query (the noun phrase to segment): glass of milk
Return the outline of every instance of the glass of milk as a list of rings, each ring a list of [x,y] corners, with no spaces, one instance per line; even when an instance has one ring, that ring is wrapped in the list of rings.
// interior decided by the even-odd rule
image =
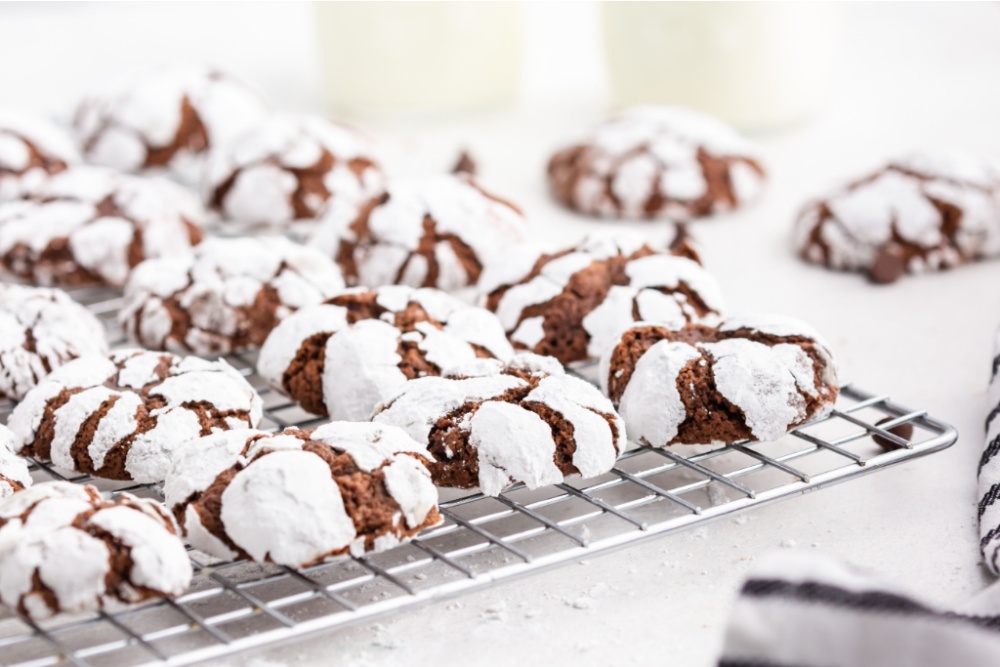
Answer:
[[[681,105],[707,112],[745,130],[770,129],[802,119],[814,112],[822,102],[830,74],[839,19],[839,7],[829,3],[782,2],[604,2],[603,11],[605,42],[616,104],[624,106],[643,103]]]
[[[357,116],[416,117],[489,110],[515,101],[520,75],[522,32],[521,7],[516,3],[374,2],[323,2],[316,5],[319,44],[327,98],[334,110]]]

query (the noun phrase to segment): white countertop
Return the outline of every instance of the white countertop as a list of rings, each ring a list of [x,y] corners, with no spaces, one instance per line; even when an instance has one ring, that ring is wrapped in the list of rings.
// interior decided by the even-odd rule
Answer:
[[[756,557],[781,545],[835,555],[906,582],[918,593],[941,603],[967,598],[987,582],[976,548],[974,475],[980,451],[993,334],[1000,321],[999,263],[984,263],[942,274],[905,278],[895,285],[875,288],[859,276],[834,274],[799,262],[788,247],[791,220],[804,199],[913,147],[957,147],[1000,156],[1000,5],[992,4],[852,5],[846,8],[829,104],[817,118],[785,132],[758,137],[773,176],[764,198],[750,210],[694,226],[707,265],[723,283],[732,311],[773,311],[799,316],[825,333],[839,355],[843,377],[956,425],[963,436],[952,449],[881,473],[675,536],[398,617],[236,660],[234,664],[464,665],[561,664],[713,664],[731,604],[744,572]],[[128,66],[178,57],[216,62],[259,81],[278,104],[296,109],[318,109],[321,101],[309,6],[295,5],[202,5],[0,6],[0,87],[3,103],[62,114],[86,83]],[[604,225],[574,217],[548,200],[542,176],[545,157],[562,136],[601,117],[608,104],[597,42],[596,6],[556,4],[530,7],[527,62],[530,71],[518,109],[423,127],[368,128],[380,135],[398,171],[445,168],[461,145],[471,149],[488,183],[526,208],[541,236],[564,239]]]

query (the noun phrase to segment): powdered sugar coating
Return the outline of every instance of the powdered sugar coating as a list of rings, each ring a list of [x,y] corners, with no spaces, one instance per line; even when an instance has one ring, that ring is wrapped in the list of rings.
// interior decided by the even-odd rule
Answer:
[[[586,382],[565,374],[556,360],[523,353],[506,365],[498,360],[479,360],[467,368],[455,369],[449,376],[414,379],[407,382],[400,394],[377,409],[373,421],[401,427],[419,442],[426,443],[435,460],[429,467],[437,485],[467,488],[478,485],[484,494],[496,496],[509,484],[521,481],[531,489],[562,481],[565,475],[577,473],[589,478],[608,471],[626,445],[624,426],[608,400]]]
[[[549,184],[555,196],[565,204],[589,215],[630,218],[664,218],[682,221],[735,208],[756,197],[763,184],[764,174],[755,149],[735,131],[716,119],[686,108],[642,106],[628,109],[594,128],[575,143],[557,152],[548,163]]]
[[[796,224],[795,243],[803,258],[837,269],[867,271],[879,282],[893,281],[904,271],[915,273],[948,268],[984,257],[1000,255],[1000,167],[991,161],[964,154],[918,153],[896,161],[828,196],[805,207]]]
[[[429,454],[401,429],[368,423],[331,422],[311,431],[289,429],[276,435],[248,429],[215,434],[188,443],[177,455],[164,486],[166,501],[181,522],[191,545],[224,559],[244,555],[258,561],[301,567],[337,554],[361,555],[404,542],[424,528],[438,524],[437,494],[424,463]]]
[[[691,322],[715,324],[726,307],[720,289],[714,278],[691,258],[672,254],[679,251],[634,235],[593,236],[566,250],[541,256],[528,271],[518,275],[511,272],[495,271],[484,279],[484,304],[496,313],[515,347],[555,356],[564,363],[599,358],[604,351],[631,322],[639,320],[659,323],[676,328]],[[683,252],[693,252],[685,246]]]
[[[0,502],[0,601],[38,621],[62,613],[78,613],[117,608],[155,597],[181,595],[190,583],[192,569],[175,523],[160,503],[123,493],[114,500],[103,500],[95,488],[63,482],[48,482],[19,493]]]
[[[32,481],[27,462],[22,458],[16,455],[15,451],[14,434],[5,425],[0,425],[0,500],[5,498],[32,485]]]
[[[220,211],[225,221],[251,225],[284,226],[298,220],[312,220],[321,214],[330,198],[356,205],[376,195],[382,186],[382,174],[366,138],[353,129],[316,116],[275,115],[228,144],[211,151],[203,184],[204,200]]]
[[[125,287],[125,300],[119,316],[122,326],[133,340],[148,348],[208,355],[246,350],[259,346],[277,323],[301,307],[320,302],[344,289],[343,277],[335,264],[316,250],[296,244],[282,237],[210,238],[189,255],[148,261],[138,266]]]
[[[19,400],[52,370],[77,357],[89,354],[105,354],[108,350],[104,328],[95,316],[59,289],[37,288],[3,283],[0,287],[0,397],[8,397]]]
[[[5,270],[25,280],[45,285],[107,284],[121,287],[134,266],[145,258],[175,256],[186,253],[202,239],[201,226],[207,216],[196,195],[182,186],[162,178],[138,178],[98,167],[75,166],[53,176],[34,188],[25,199],[0,203],[0,262]]]
[[[375,290],[355,289],[347,291],[323,304],[306,307],[279,323],[262,347],[256,369],[272,386],[303,402],[305,408],[337,419],[356,421],[369,419],[376,405],[398,393],[408,378],[438,374],[466,364],[483,355],[507,360],[514,354],[496,317],[488,311],[467,305],[441,291],[429,288],[414,289],[406,286],[385,286]]]
[[[16,438],[16,448],[23,454],[50,461],[60,468],[106,478],[151,483],[163,481],[174,450],[183,442],[215,431],[258,426],[262,415],[261,399],[243,377],[223,360],[212,361],[137,350],[119,350],[107,355],[90,355],[79,358],[59,368],[28,393],[12,413],[8,423]]]
[[[381,196],[360,205],[332,201],[309,243],[338,260],[350,283],[373,287],[395,284],[438,288],[449,291],[475,285],[483,271],[504,259],[512,246],[521,243],[527,232],[526,221],[518,209],[484,190],[473,178],[465,174],[440,174],[430,176],[389,180]]]
[[[206,151],[214,147],[224,145],[267,118],[268,110],[258,93],[231,75],[210,68],[174,66],[134,72],[107,83],[82,100],[77,109],[74,124],[87,161],[127,172],[137,172],[147,170],[166,171],[189,185],[196,185],[201,179]]]
[[[602,387],[619,410],[632,437],[657,447],[673,444],[706,444],[744,440],[774,441],[803,422],[826,415],[832,408],[838,392],[836,367],[829,349],[808,325],[787,317],[766,315],[729,318],[716,327],[690,326],[678,331],[641,322],[623,333],[620,342],[608,350],[601,360]]]
[[[80,162],[80,155],[74,142],[62,129],[47,119],[10,109],[0,109],[0,200],[16,198],[36,187],[50,175],[62,171],[68,166]]]

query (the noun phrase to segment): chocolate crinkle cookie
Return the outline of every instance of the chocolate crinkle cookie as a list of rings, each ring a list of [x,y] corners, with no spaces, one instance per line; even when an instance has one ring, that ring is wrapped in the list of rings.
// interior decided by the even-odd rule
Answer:
[[[104,328],[94,315],[73,300],[63,291],[51,288],[39,288],[10,284],[0,284],[0,398],[20,399],[43,378],[54,369],[75,358],[91,354],[106,354],[108,350]]]
[[[27,462],[15,453],[15,437],[12,431],[0,423],[0,500],[5,498],[32,485],[32,480]]]
[[[164,485],[166,500],[193,547],[223,559],[243,558],[301,568],[335,555],[361,555],[393,548],[441,521],[437,506],[437,493],[426,467],[427,451],[399,428],[368,423],[332,422],[311,431],[291,428],[277,434],[251,430],[229,431],[190,442],[180,451]]]
[[[62,482],[48,482],[15,494],[0,503],[0,602],[35,620],[43,620],[59,614],[75,614],[105,610],[112,611],[150,599],[179,596],[187,589],[192,576],[192,568],[174,520],[159,502],[122,492],[113,499],[104,499],[94,487]]]
[[[314,116],[294,116],[276,115],[230,143],[211,152],[202,189],[206,202],[221,213],[227,225],[283,227],[297,221],[311,221],[320,215],[332,198],[355,206],[381,192],[382,173],[364,136],[354,129]]]
[[[685,221],[733,209],[756,197],[764,182],[764,171],[755,149],[732,129],[716,119],[685,108],[644,106],[628,109],[593,129],[580,140],[554,154],[548,164],[549,186],[555,198],[567,206],[587,215],[615,218],[665,219]]]
[[[120,322],[130,338],[146,348],[204,355],[233,353],[259,347],[278,322],[299,308],[320,302],[344,289],[343,275],[333,261],[315,249],[302,246],[281,237],[246,237],[242,238],[211,238],[196,248],[193,254],[147,261],[138,266],[126,285],[124,303],[119,315]]]
[[[8,424],[15,435],[19,453],[50,462],[63,469],[109,479],[155,483],[163,480],[174,449],[186,440],[233,428],[255,428],[262,418],[262,400],[240,374],[223,360],[209,361],[194,357],[181,358],[171,354],[129,349],[112,352],[109,356],[95,355],[81,357],[56,370],[30,392],[11,414]]]
[[[892,283],[906,273],[918,273],[949,268],[985,257],[1000,254],[1000,168],[996,163],[966,155],[925,153],[898,160],[828,196],[807,205],[797,220],[795,233],[797,250],[804,259],[835,269],[866,272],[875,283]]]
[[[336,259],[350,284],[372,287],[401,283],[415,287],[435,287],[448,291],[476,285],[485,268],[505,260],[512,248],[525,238],[527,222],[516,207],[483,189],[471,176],[463,173],[391,180],[383,193],[358,206],[333,202],[315,230],[310,243]]]
[[[481,360],[443,377],[427,377],[408,381],[399,395],[385,402],[375,411],[374,422],[402,427],[418,442],[425,443],[434,460],[430,464],[431,475],[437,485],[464,488],[479,487],[484,494],[496,496],[508,485],[521,482],[531,489],[564,481],[565,476],[578,473],[586,479],[609,471],[626,445],[625,427],[609,401],[594,386],[567,374],[554,358],[524,353],[505,364],[498,360]]]
[[[0,109],[0,200],[18,198],[26,191],[37,187],[49,176],[64,170],[69,166],[80,161],[80,155],[75,143],[65,131],[47,119],[33,116],[9,109]]]
[[[377,404],[395,395],[408,379],[438,374],[481,358],[509,359],[514,353],[497,318],[489,311],[468,305],[437,289],[386,286],[373,290],[358,288],[349,290],[319,305],[309,306],[282,321],[269,336],[258,357],[257,370],[263,378],[315,414],[354,421],[368,420]]]
[[[794,427],[830,413],[838,394],[837,371],[828,347],[819,335],[802,322],[779,316],[728,317],[719,326],[689,325],[678,329],[642,322],[622,334],[619,342],[604,354],[601,364],[601,378],[604,390],[621,415],[632,439],[654,446],[726,443],[777,440]]]
[[[577,245],[555,253],[543,254],[531,265],[531,255],[524,254],[521,262],[512,261],[484,277],[481,287],[485,293],[484,305],[497,314],[515,348],[553,356],[565,364],[598,358],[624,328],[636,320],[659,322],[675,327],[691,322],[712,324],[718,321],[724,304],[720,289],[714,278],[697,263],[697,254],[682,234],[669,247],[636,235],[619,234],[611,237],[589,237]]]
[[[23,199],[0,203],[0,265],[7,272],[25,281],[45,285],[123,285],[133,267],[146,258],[185,254],[202,239],[202,227],[206,214],[196,194],[168,179],[134,177],[98,167],[76,166],[51,177]]]
[[[101,86],[83,99],[76,110],[74,124],[86,161],[133,173],[144,171],[166,172],[191,186],[198,185],[202,176],[205,157],[210,148],[225,145],[269,116],[269,109],[256,91],[230,74],[204,67],[165,67],[131,73]]]

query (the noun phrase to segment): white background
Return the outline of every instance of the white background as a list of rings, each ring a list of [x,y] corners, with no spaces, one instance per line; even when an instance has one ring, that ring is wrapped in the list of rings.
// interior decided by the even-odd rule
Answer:
[[[817,117],[784,132],[758,136],[773,177],[764,198],[746,212],[696,225],[706,263],[721,281],[733,311],[774,311],[802,317],[825,333],[839,354],[844,378],[954,423],[964,435],[952,450],[880,474],[711,525],[707,530],[666,539],[398,618],[235,661],[285,664],[405,665],[428,664],[712,664],[718,650],[731,601],[747,568],[763,553],[794,541],[794,548],[831,554],[882,572],[938,603],[964,600],[987,582],[976,548],[974,475],[980,449],[993,334],[1000,319],[1000,264],[988,262],[942,274],[907,278],[890,287],[873,287],[857,276],[835,274],[799,263],[788,247],[791,221],[803,200],[894,155],[918,147],[945,147],[1000,154],[1000,5],[992,4],[852,5],[846,8],[829,101]],[[91,82],[132,66],[178,60],[214,62],[258,81],[280,108],[321,110],[322,100],[310,6],[294,4],[258,5],[200,3],[184,5],[0,5],[0,101],[68,117],[74,97]],[[546,156],[565,134],[599,119],[609,107],[596,5],[552,4],[526,8],[526,76],[518,108],[481,117],[408,127],[367,127],[381,138],[393,171],[443,169],[461,145],[471,148],[492,188],[524,205],[541,237],[565,239],[598,227],[557,208],[546,196],[542,175]]]

